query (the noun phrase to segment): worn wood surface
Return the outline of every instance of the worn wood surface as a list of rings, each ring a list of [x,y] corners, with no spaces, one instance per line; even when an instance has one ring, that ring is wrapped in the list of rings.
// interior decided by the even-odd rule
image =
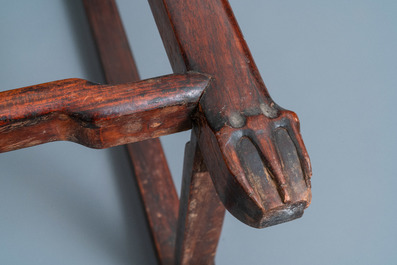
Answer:
[[[179,202],[173,181],[159,139],[152,139],[141,142],[139,142],[128,145],[128,151],[130,156],[133,173],[140,192],[152,238],[159,264],[168,265],[174,264],[174,251],[176,230]],[[84,0],[84,4],[105,74],[108,83],[120,83],[138,81],[139,77],[133,57],[120,18],[115,1],[111,0],[104,0],[100,1],[92,0]]]
[[[196,73],[184,75],[170,75],[138,82],[118,85],[102,85],[94,84],[82,79],[69,79],[51,82],[7,91],[0,92],[0,152],[4,152],[53,141],[64,140],[76,142],[92,148],[104,148],[139,141],[189,129],[191,125],[191,114],[196,109],[199,98],[209,81],[209,77]]]
[[[186,144],[185,150],[183,174],[179,214],[175,256],[176,264],[181,265],[206,264],[214,264],[214,260],[225,213],[225,209],[216,192],[210,176],[207,170],[197,143],[197,139],[194,132],[192,131],[191,141]]]
[[[200,100],[200,111],[197,115],[195,128],[204,159],[219,195],[226,208],[237,218],[247,224],[256,227],[265,227],[294,219],[301,216],[311,200],[310,180],[311,174],[310,161],[300,134],[299,121],[295,113],[281,108],[271,98],[259,73],[227,0],[198,0],[184,1],[162,0],[149,0],[157,24],[174,72],[181,73],[192,70],[209,74],[215,78]],[[245,157],[253,157],[256,162],[251,162]]]

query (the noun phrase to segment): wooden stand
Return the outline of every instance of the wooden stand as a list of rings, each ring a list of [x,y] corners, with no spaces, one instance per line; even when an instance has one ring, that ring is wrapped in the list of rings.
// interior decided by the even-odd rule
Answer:
[[[270,97],[257,69],[227,0],[149,0],[159,30],[174,72],[172,75],[140,81],[136,66],[114,0],[83,0],[97,46],[108,85],[98,85],[79,79],[68,79],[7,91],[0,93],[0,152],[5,152],[48,142],[62,140],[72,141],[94,148],[105,148],[118,145],[127,144],[134,175],[144,206],[159,264],[213,264],[225,212],[225,208],[238,219],[251,226],[261,228],[299,218],[311,200],[310,178],[311,172],[310,161],[299,131],[299,121],[295,113],[281,108]],[[186,145],[181,198],[178,198],[158,137],[192,128],[191,141]]]

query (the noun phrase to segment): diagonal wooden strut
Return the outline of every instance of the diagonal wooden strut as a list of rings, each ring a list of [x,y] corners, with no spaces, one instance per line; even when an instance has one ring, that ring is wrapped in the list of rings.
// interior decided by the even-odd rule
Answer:
[[[225,213],[225,209],[217,195],[201,154],[194,131],[192,131],[190,142],[186,144],[185,151],[182,186],[178,224],[177,237],[175,251],[176,265],[203,264],[214,264],[214,260]]]
[[[159,263],[165,265],[169,265],[174,264],[174,249],[179,202],[173,181],[159,139],[153,139],[128,145],[128,150],[136,182],[140,191],[152,237]],[[85,8],[98,49],[107,82],[112,83],[134,82],[140,80],[136,67],[119,15],[115,1],[111,0],[96,1],[94,0],[84,0]]]

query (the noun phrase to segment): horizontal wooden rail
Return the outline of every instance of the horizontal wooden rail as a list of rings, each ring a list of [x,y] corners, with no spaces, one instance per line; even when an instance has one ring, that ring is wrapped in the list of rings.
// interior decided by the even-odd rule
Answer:
[[[102,85],[94,84],[82,79],[67,79],[6,91],[0,93],[0,152],[5,152],[49,142],[62,140],[71,141],[93,148],[105,148],[143,140],[186,130],[191,128],[191,116],[198,103],[199,99],[209,82],[210,77],[197,73],[189,73],[184,75],[170,75],[146,80],[134,83],[115,85]]]

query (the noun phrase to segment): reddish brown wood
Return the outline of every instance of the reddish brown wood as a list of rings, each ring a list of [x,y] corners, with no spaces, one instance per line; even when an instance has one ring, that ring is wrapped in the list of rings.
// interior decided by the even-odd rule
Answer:
[[[76,142],[92,148],[104,148],[143,140],[189,129],[191,128],[191,115],[197,106],[199,98],[209,81],[209,77],[196,73],[184,75],[171,75],[128,84],[116,85],[97,85],[81,79],[67,79],[8,91],[0,92],[0,152],[4,152],[53,141],[64,140]]]
[[[185,153],[183,175],[178,224],[176,247],[176,264],[180,265],[203,264],[214,264],[214,259],[224,217],[225,209],[216,192],[210,176],[207,170],[197,143],[197,139],[194,132],[192,132],[191,141],[185,145]]]
[[[130,156],[136,182],[139,188],[145,209],[148,222],[159,263],[164,265],[168,265],[174,264],[174,251],[176,230],[179,202],[175,188],[159,139],[151,139],[144,141],[128,145],[128,151]],[[140,80],[134,61],[118,12],[116,4],[113,0],[104,0],[100,1],[90,0],[84,0],[85,9],[91,26],[105,73],[107,82],[112,83],[120,83]]]
[[[227,0],[195,0],[185,1],[163,0],[149,0],[155,18],[174,72],[198,71],[210,74],[214,79],[200,101],[200,111],[197,116],[195,128],[204,159],[221,200],[229,211],[236,217],[247,224],[256,227],[264,227],[300,217],[311,202],[310,180],[311,172],[310,161],[299,131],[299,120],[295,114],[280,107],[271,99],[262,80]],[[246,160],[245,157],[255,157],[255,163]],[[281,148],[291,151],[291,155]]]

